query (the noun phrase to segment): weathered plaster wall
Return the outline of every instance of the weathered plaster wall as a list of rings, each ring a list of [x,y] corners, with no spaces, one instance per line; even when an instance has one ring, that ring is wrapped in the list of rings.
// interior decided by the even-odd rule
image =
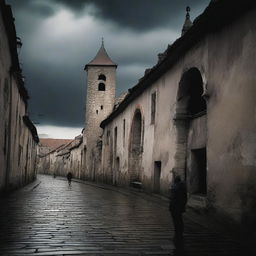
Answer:
[[[8,146],[7,135],[9,123],[8,121],[9,117],[10,97],[10,79],[9,72],[11,65],[11,58],[9,50],[7,34],[6,33],[3,21],[2,13],[0,11],[0,32],[1,36],[0,41],[0,115],[1,119],[0,126],[0,180],[0,189],[2,190],[5,186],[6,178],[7,158]]]
[[[19,68],[16,45],[16,37],[15,30],[12,26],[13,18],[8,7],[2,2],[0,3],[0,32],[1,36],[0,41],[0,115],[1,119],[0,126],[0,191],[6,190],[10,190],[28,183],[34,179],[36,174],[36,162],[37,134],[35,128],[27,116],[26,101],[27,100],[26,91],[21,80],[21,71]],[[23,120],[25,116],[27,123]]]
[[[215,206],[238,220],[241,218],[249,222],[256,218],[247,215],[255,213],[256,207],[256,164],[255,160],[256,152],[256,121],[255,114],[256,107],[255,103],[256,89],[255,65],[256,53],[255,49],[256,31],[255,17],[256,11],[251,11],[247,16],[239,20],[235,24],[224,29],[217,34],[213,34],[209,39],[209,65],[208,88],[210,97],[208,119],[208,178],[210,182],[209,187]]]
[[[188,168],[186,155],[188,149],[187,145],[193,148],[200,148],[206,144],[207,160],[207,185],[206,206],[212,207],[236,220],[253,222],[253,217],[249,214],[255,211],[255,201],[256,167],[255,157],[256,153],[255,96],[255,61],[256,53],[254,43],[256,39],[255,11],[251,11],[247,16],[226,27],[217,33],[208,36],[195,47],[189,51],[166,73],[139,96],[120,114],[104,128],[103,142],[102,171],[106,180],[113,183],[129,185],[128,159],[129,142],[133,116],[138,107],[141,111],[144,125],[143,134],[144,138],[143,145],[141,174],[142,178],[142,184],[145,189],[153,191],[154,167],[154,161],[161,161],[160,192],[166,194],[172,178],[170,171],[182,172]],[[179,132],[184,126],[183,120],[175,120],[177,112],[177,98],[179,83],[183,73],[193,67],[197,68],[201,73],[207,105],[207,115],[191,122],[183,132]],[[151,95],[155,90],[157,94],[156,107],[156,119],[154,125],[150,123],[151,117]],[[117,126],[117,144],[115,153],[114,132]],[[115,166],[115,161],[118,156],[120,163],[119,171]],[[123,138],[123,119],[126,123],[125,138]],[[190,132],[185,136],[186,131]]]

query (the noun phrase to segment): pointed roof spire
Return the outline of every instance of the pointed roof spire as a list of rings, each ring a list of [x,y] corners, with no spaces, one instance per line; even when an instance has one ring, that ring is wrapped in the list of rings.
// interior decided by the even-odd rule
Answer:
[[[182,36],[191,28],[193,24],[191,20],[190,21],[190,16],[189,11],[190,13],[190,8],[188,5],[186,8],[186,13],[187,11],[186,17],[182,30]]]
[[[88,66],[113,66],[117,67],[117,64],[114,63],[108,55],[105,49],[104,44],[104,39],[102,36],[102,43],[100,48],[98,52],[92,61],[89,62],[85,67],[86,70]]]

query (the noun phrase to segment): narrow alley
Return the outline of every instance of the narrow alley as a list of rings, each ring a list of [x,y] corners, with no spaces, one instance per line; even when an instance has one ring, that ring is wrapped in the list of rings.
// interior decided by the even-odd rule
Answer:
[[[94,185],[93,183],[85,183],[73,181],[70,188],[65,178],[56,177],[55,179],[51,176],[39,175],[36,182],[11,194],[7,198],[1,199],[0,220],[1,231],[0,240],[0,255],[4,256],[17,255],[102,255],[175,255],[172,239],[174,232],[169,212],[165,204],[158,201],[150,200],[142,193],[138,193],[114,187]],[[185,251],[183,255],[194,256],[207,255],[240,255],[239,244],[218,234],[211,232],[185,217]]]

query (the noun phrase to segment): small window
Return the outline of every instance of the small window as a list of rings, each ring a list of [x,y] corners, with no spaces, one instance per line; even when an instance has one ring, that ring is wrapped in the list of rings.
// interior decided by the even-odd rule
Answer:
[[[114,155],[116,155],[117,149],[117,127],[115,127],[114,132]]]
[[[106,81],[106,76],[104,74],[101,74],[98,76],[98,80],[102,80]]]
[[[123,146],[125,146],[125,119],[123,119]]]
[[[102,104],[100,108],[101,108],[102,111],[103,109],[103,105]]]
[[[19,145],[19,153],[18,164],[20,167],[22,153],[22,147],[23,146]]]
[[[98,90],[101,91],[105,91],[105,84],[103,83],[99,83]]]
[[[98,114],[98,110],[96,110],[96,114]]]
[[[110,131],[108,129],[107,134],[106,145],[109,145],[110,143]]]
[[[151,124],[154,124],[155,122],[156,106],[156,92],[155,92],[151,94]]]

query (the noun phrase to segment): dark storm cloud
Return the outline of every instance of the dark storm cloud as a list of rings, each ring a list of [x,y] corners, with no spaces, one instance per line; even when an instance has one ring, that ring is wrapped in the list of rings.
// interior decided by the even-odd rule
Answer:
[[[105,37],[105,46],[110,57],[118,64],[117,75],[117,95],[135,85],[139,78],[143,76],[144,70],[153,66],[157,61],[157,54],[161,52],[179,36],[185,16],[185,6],[191,5],[191,17],[195,18],[206,7],[210,0],[76,0],[6,0],[13,8],[18,36],[22,38],[23,44],[20,57],[22,64],[23,72],[26,77],[26,86],[30,93],[29,110],[33,121],[42,125],[51,125],[73,127],[83,127],[84,123],[85,88],[85,79],[86,75],[82,67],[96,55],[101,43],[101,36]]]
[[[52,16],[55,12],[54,8],[47,4],[47,1],[27,0],[20,1],[14,0],[7,0],[8,3],[11,4],[11,5],[15,12],[16,11],[24,10],[34,16],[34,15],[38,15],[44,17]]]
[[[29,104],[29,110],[31,113],[31,119],[38,124],[43,124],[63,126],[67,126],[80,127],[83,125],[84,115],[84,98],[85,96],[83,83],[80,82],[84,79],[85,73],[80,72],[81,77],[77,77],[77,74],[69,74],[68,76],[62,75],[69,72],[69,70],[53,68],[54,67],[49,68],[47,64],[40,63],[31,67],[29,67],[25,70],[30,76],[26,78],[26,84],[34,84],[30,88],[30,93],[33,97]],[[74,67],[75,70],[78,67]]]
[[[44,17],[52,16],[55,12],[54,9],[49,6],[44,5],[39,3],[40,4],[31,4],[30,7],[31,12],[35,13],[33,14],[38,14],[43,16]]]
[[[95,16],[104,20],[108,20],[113,22],[121,27],[125,27],[130,28],[136,30],[146,30],[154,28],[161,26],[168,26],[171,24],[174,28],[180,21],[180,15],[184,13],[186,5],[190,5],[196,9],[200,5],[206,5],[210,0],[131,0],[127,1],[119,0],[71,0],[53,0],[55,1],[64,4],[73,10],[78,13],[82,11],[88,5],[94,5],[97,9]]]
[[[119,0],[48,0],[28,0],[24,1],[10,0],[8,2],[12,4],[15,9],[27,9],[36,14],[47,17],[54,14],[57,6],[50,6],[54,2],[69,8],[78,15],[83,15],[84,10],[89,6],[93,6],[97,9],[91,13],[91,14],[100,19],[112,22],[121,27],[129,28],[138,31],[152,29],[157,27],[170,26],[174,27],[178,25],[183,18],[186,6],[189,5],[195,10],[199,6],[206,5],[210,0],[131,0],[127,1]]]

